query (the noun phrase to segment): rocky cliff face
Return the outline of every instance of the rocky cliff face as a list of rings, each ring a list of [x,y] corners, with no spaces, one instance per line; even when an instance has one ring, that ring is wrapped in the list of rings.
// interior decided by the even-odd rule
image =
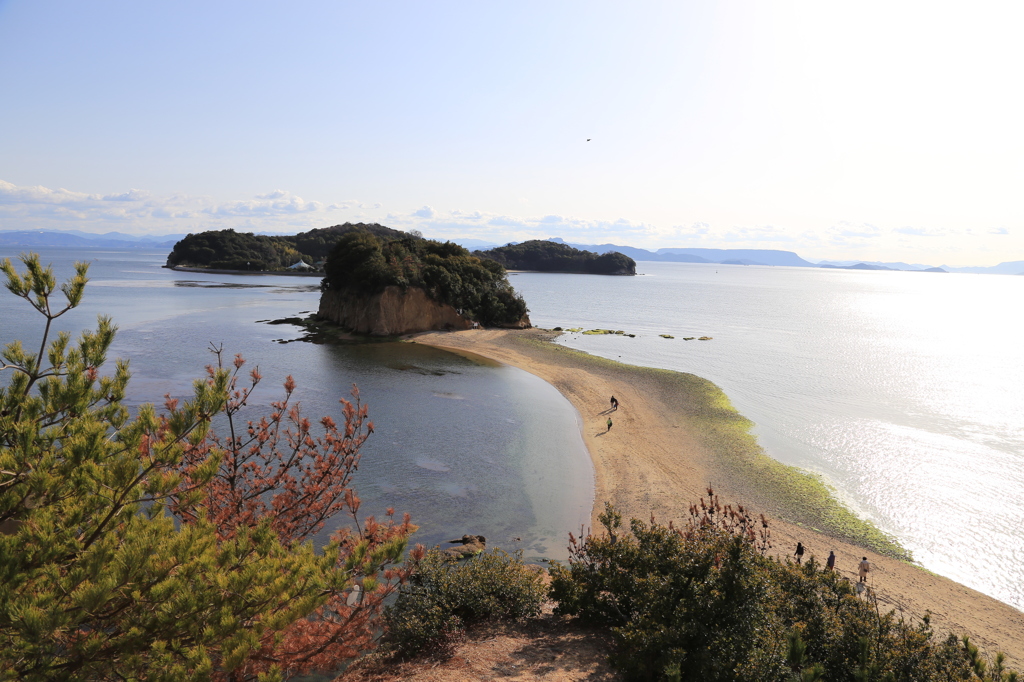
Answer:
[[[396,286],[389,286],[382,293],[370,296],[357,294],[343,290],[330,290],[322,294],[318,314],[322,317],[329,319],[352,331],[384,336],[398,335],[422,331],[450,329],[459,330],[471,328],[472,322],[462,316],[453,307],[431,300],[421,288],[410,288],[404,291]]]

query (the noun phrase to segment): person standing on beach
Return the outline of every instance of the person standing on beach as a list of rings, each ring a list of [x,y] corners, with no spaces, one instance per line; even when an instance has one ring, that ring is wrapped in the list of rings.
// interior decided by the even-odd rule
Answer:
[[[864,556],[858,566],[859,572],[859,582],[863,583],[867,582],[867,576],[870,570],[870,564],[866,556]]]
[[[610,401],[612,411],[613,410],[617,410],[618,408],[618,400],[612,394]]]
[[[835,556],[834,551],[830,551],[829,557],[828,557],[826,565],[826,569],[830,571],[834,569],[836,557]]]
[[[607,428],[606,432],[610,431],[611,428],[613,424],[612,419],[609,417],[607,420]]]
[[[796,550],[794,555],[798,564],[801,564],[804,553],[804,548],[801,542],[798,541],[796,548]]]

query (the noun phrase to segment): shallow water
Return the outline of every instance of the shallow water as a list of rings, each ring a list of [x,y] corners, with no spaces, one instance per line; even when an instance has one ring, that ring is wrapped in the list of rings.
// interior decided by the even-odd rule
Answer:
[[[637,278],[525,273],[511,279],[528,301],[532,322],[543,327],[611,328],[638,334],[637,338],[565,334],[560,343],[627,363],[685,371],[710,379],[724,390],[741,413],[756,423],[755,433],[767,452],[780,461],[820,473],[854,509],[900,540],[925,567],[1024,609],[1024,365],[1019,352],[1022,324],[1018,309],[1024,297],[1024,277],[640,262]],[[683,341],[683,336],[713,336],[712,341]]]
[[[260,323],[315,310],[320,296],[316,278],[182,274],[160,268],[166,253],[53,250],[44,251],[44,262],[51,262],[65,278],[75,257],[93,260],[83,305],[59,320],[59,328],[74,332],[95,326],[96,314],[111,314],[120,328],[110,356],[130,358],[133,377],[129,387],[128,403],[161,402],[164,393],[183,397],[213,358],[207,347],[222,344],[228,357],[241,352],[251,364],[258,364],[265,379],[251,400],[253,417],[281,396],[284,377],[294,375],[306,416],[339,415],[338,399],[346,396],[356,382],[376,428],[365,446],[355,485],[363,501],[362,514],[381,514],[387,506],[409,513],[421,528],[413,540],[430,546],[467,533],[481,534],[507,549],[522,549],[528,557],[566,558],[567,534],[588,521],[593,499],[593,471],[579,431],[576,411],[553,387],[525,372],[416,344],[390,343],[327,345],[276,342],[296,339],[304,334],[297,326]],[[0,345],[20,337],[33,351],[38,343],[39,317],[23,302],[4,292],[0,297]],[[0,252],[0,258],[18,255]]]

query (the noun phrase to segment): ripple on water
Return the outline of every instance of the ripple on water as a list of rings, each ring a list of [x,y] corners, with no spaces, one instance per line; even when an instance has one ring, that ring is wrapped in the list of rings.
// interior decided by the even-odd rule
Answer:
[[[450,472],[450,466],[436,460],[424,457],[420,457],[415,460],[417,466],[431,471],[440,472]]]

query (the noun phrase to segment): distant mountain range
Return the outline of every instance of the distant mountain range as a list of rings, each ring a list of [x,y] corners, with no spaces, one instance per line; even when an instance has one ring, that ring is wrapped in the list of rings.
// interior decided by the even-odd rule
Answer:
[[[775,250],[739,249],[681,248],[662,248],[654,252],[634,247],[610,244],[592,245],[568,244],[575,248],[595,252],[600,254],[615,250],[636,260],[697,263],[814,267],[814,264],[801,258],[795,252]],[[568,243],[558,237],[549,240],[558,243]]]
[[[939,267],[922,264],[911,264],[900,262],[854,261],[821,261],[817,263],[807,261],[791,251],[773,250],[682,248],[664,248],[653,251],[627,246],[610,244],[590,245],[569,243],[575,248],[601,253],[617,251],[638,261],[660,261],[729,264],[834,268],[861,270],[895,270],[929,272],[955,272],[960,273],[1024,275],[1024,261],[1011,261],[992,266],[955,267],[946,265]],[[553,238],[549,241],[568,243],[559,238]]]
[[[151,235],[134,235],[117,232],[110,232],[103,234],[89,233],[75,230],[71,231],[38,231],[16,230],[14,231],[0,231],[0,246],[37,247],[77,247],[138,248],[172,248],[177,241],[185,237],[185,234]]]
[[[898,270],[916,272],[938,272],[947,273],[949,271],[940,267],[906,268],[898,268],[890,267],[880,264],[859,262],[853,265],[842,265],[830,263],[819,263],[818,267],[822,268],[841,269],[864,270],[881,270],[896,271]]]
[[[956,267],[945,265],[939,267],[901,262],[823,260],[816,263],[802,258],[793,251],[757,249],[663,248],[653,251],[625,245],[607,244],[592,245],[571,243],[556,237],[548,240],[599,254],[615,251],[639,261],[649,261],[830,268],[864,270],[889,270],[1024,275],[1024,260],[1009,261],[993,266]],[[59,231],[0,230],[0,246],[33,247],[45,247],[165,248],[169,250],[186,234],[136,235],[118,232],[99,234],[75,230]],[[505,245],[478,239],[454,239],[453,241],[471,250],[483,250]]]

